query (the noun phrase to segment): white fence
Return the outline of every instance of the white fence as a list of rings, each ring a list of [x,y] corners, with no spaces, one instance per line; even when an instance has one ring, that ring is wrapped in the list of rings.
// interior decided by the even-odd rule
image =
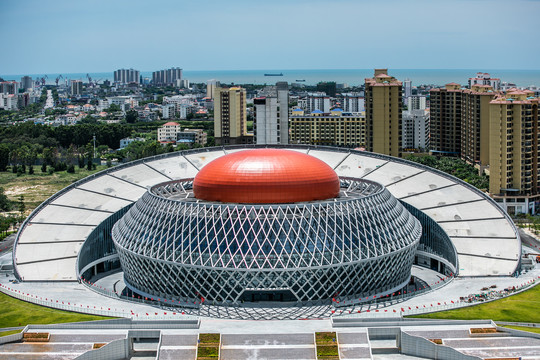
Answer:
[[[127,311],[124,309],[119,309],[112,307],[97,306],[50,298],[45,298],[18,290],[4,284],[0,284],[0,291],[8,295],[18,299],[39,305],[57,309],[75,312],[109,317],[130,318],[136,320],[195,320],[197,317],[185,314],[181,309],[174,311],[167,311],[160,309],[149,309],[144,312],[139,312]]]
[[[384,308],[359,310],[353,308],[349,309],[336,309],[333,316],[337,317],[358,318],[369,318],[400,317],[436,312],[476,305],[501,299],[524,291],[536,285],[540,278],[538,277],[517,286],[511,291],[507,291],[503,290],[480,293],[476,295],[472,295],[464,301],[450,301],[432,302],[420,305],[410,306],[404,304],[400,307],[396,307],[389,309]]]

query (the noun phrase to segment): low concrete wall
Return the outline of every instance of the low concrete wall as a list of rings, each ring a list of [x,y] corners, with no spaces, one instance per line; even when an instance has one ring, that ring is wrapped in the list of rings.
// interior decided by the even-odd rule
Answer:
[[[161,332],[160,330],[129,330],[128,333],[128,337],[131,338],[160,338]]]
[[[408,334],[405,332],[401,332],[400,340],[398,345],[402,354],[413,356],[422,357],[430,359],[445,360],[483,360],[482,358],[473,356],[466,355],[454,349],[444,345],[438,345],[424,338]]]
[[[540,334],[526,331],[519,330],[503,327],[501,327],[497,326],[497,331],[500,331],[508,333],[512,335],[513,336],[524,337],[528,337],[540,339]]]
[[[396,339],[399,335],[400,331],[400,327],[392,327],[386,326],[388,327],[369,327],[368,330],[369,339],[371,340],[375,340]]]
[[[450,320],[428,319],[395,318],[371,318],[373,319],[365,318],[332,318],[332,327],[382,327],[387,326],[392,327],[411,326],[434,325],[451,325],[462,324],[495,326],[491,320]]]
[[[4,336],[0,337],[0,344],[4,344],[12,342],[21,341],[24,335],[24,332],[26,332],[28,328],[28,326],[26,326],[26,327],[19,332],[20,333]]]
[[[77,360],[123,360],[129,358],[129,341],[126,337],[126,339],[121,339],[115,340],[100,348],[99,349],[91,350],[75,358]]]
[[[540,323],[531,323],[513,322],[506,322],[496,321],[497,325],[510,325],[514,326],[531,327],[536,328],[540,327]]]
[[[29,325],[28,328],[33,330],[34,329],[125,329],[129,330],[136,329],[198,329],[200,325],[200,319],[186,320],[160,320],[136,321],[129,319],[123,318],[121,319],[104,320],[96,321],[60,324],[42,325]]]

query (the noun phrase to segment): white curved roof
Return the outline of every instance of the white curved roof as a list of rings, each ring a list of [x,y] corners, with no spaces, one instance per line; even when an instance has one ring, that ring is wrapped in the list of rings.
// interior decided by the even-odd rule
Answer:
[[[77,281],[76,266],[78,252],[86,238],[95,227],[112,214],[141,197],[148,187],[169,180],[194,177],[197,172],[209,162],[230,152],[245,150],[240,147],[230,148],[213,148],[196,151],[178,152],[134,162],[93,175],[68,187],[45,202],[30,215],[19,234],[14,253],[16,268],[19,275],[24,281]],[[308,153],[322,160],[335,169],[339,176],[359,177],[380,182],[396,197],[423,211],[438,223],[448,234],[458,252],[459,276],[511,275],[517,267],[521,251],[521,243],[513,223],[498,205],[481,192],[454,178],[434,170],[398,159],[369,153],[322,147],[296,146],[291,149]]]

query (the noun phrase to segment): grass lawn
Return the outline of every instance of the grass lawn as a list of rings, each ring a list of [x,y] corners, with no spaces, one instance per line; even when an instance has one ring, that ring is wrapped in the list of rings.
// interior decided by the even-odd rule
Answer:
[[[20,195],[24,195],[24,202],[26,206],[26,215],[44,201],[55,193],[74,182],[106,168],[104,165],[96,166],[96,170],[89,171],[85,169],[81,169],[76,166],[75,173],[67,173],[67,171],[56,172],[51,175],[41,172],[40,166],[34,166],[35,173],[33,175],[25,174],[18,176],[9,171],[0,173],[0,187],[4,188],[5,193],[10,200],[17,202]],[[16,210],[16,206],[13,210]]]
[[[0,337],[6,336],[14,334],[16,334],[22,331],[23,330],[12,330],[10,331],[0,332]]]
[[[474,319],[491,319],[495,321],[540,323],[540,311],[537,310],[540,308],[540,284],[522,293],[498,300],[487,303],[464,308],[445,311],[421,315],[411,316],[418,318],[451,319],[469,320]]]
[[[28,324],[48,324],[74,322],[111,319],[112,318],[83,314],[59,310],[40,306],[22,301],[11,297],[3,293],[0,293],[0,309],[3,309],[0,313],[0,328],[8,327],[25,326]]]
[[[540,328],[536,327],[525,327],[508,325],[504,325],[504,327],[510,328],[512,329],[526,331],[536,333],[540,333]]]

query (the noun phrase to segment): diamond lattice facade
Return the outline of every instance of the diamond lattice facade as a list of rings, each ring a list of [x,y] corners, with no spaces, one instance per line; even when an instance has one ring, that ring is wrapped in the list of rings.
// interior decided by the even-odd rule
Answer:
[[[203,300],[218,304],[234,305],[247,301],[290,301],[300,303],[330,302],[333,297],[366,296],[389,293],[401,288],[409,281],[414,255],[422,232],[420,224],[386,188],[376,182],[341,177],[339,197],[327,200],[300,203],[278,204],[244,204],[201,201],[193,196],[191,180],[172,181],[154,186],[143,196],[113,228],[112,236],[122,264],[126,284],[138,293],[158,297],[181,300]]]

